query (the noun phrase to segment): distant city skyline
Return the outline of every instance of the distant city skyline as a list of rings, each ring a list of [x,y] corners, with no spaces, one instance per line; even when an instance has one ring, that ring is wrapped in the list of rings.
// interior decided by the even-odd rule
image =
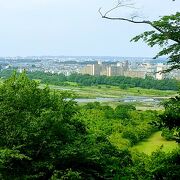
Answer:
[[[134,58],[130,58],[106,57],[94,57],[90,56],[90,57],[81,56],[73,57],[74,56],[66,57],[62,57],[52,56],[48,57],[12,57],[0,58],[0,72],[4,72],[16,70],[19,72],[23,72],[24,69],[28,72],[37,72],[35,71],[54,74],[63,74],[67,76],[74,73],[86,74],[98,76],[122,76],[133,77],[144,78],[147,76],[160,80],[166,78],[171,78],[180,79],[180,71],[173,71],[165,75],[161,73],[155,73],[166,69],[169,67],[163,60],[159,60],[153,61],[152,59]]]
[[[144,42],[132,43],[131,44],[130,39],[146,30],[152,30],[148,25],[137,25],[126,22],[103,20],[98,13],[98,10],[101,6],[103,12],[114,6],[117,1],[91,0],[81,1],[83,0],[12,0],[0,0],[0,20],[1,24],[0,33],[0,57],[7,56],[87,56],[108,56],[141,57],[154,57],[160,47],[150,48]],[[180,1],[162,0],[153,0],[149,1],[143,0],[134,0],[135,6],[139,8],[131,11],[124,9],[120,11],[113,12],[112,16],[129,16],[136,11],[146,19],[154,20],[161,16],[171,14],[179,11]]]

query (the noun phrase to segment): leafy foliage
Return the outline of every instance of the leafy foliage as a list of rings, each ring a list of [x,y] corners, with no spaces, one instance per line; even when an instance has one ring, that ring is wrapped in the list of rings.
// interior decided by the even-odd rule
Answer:
[[[59,95],[55,94],[51,95],[48,88],[43,89],[39,89],[37,82],[29,80],[24,73],[17,77],[15,73],[9,80],[8,78],[0,88],[0,141],[1,157],[3,159],[1,169],[2,176],[12,178],[15,176],[24,178],[29,176],[36,177],[46,177],[50,176],[50,173],[58,164],[57,160],[64,154],[64,156],[70,156],[71,152],[66,152],[66,143],[72,144],[76,142],[77,143],[81,135],[85,133],[83,130],[83,125],[72,118],[76,112],[76,105],[74,101],[65,101],[66,95],[64,94]],[[6,159],[3,156],[3,151],[5,154]],[[58,147],[59,151],[56,151]]]
[[[26,74],[24,73],[18,76],[15,74],[9,79],[4,82],[0,87],[0,178],[3,179],[83,179],[110,179],[118,174],[120,176],[126,176],[124,168],[131,163],[131,156],[129,152],[124,150],[119,151],[113,146],[110,143],[105,136],[93,136],[86,128],[85,123],[78,118],[79,114],[79,108],[76,103],[71,99],[66,101],[67,97],[70,98],[70,94],[62,93],[51,93],[48,87],[42,89],[38,88],[38,83],[27,78]]]
[[[133,105],[129,105],[123,104],[122,105],[118,105],[115,109],[115,115],[117,118],[124,119],[130,119],[129,111],[137,110],[136,109]]]
[[[120,105],[114,109],[108,106],[103,106],[99,103],[90,103],[81,107],[76,104],[71,97],[71,94],[62,92],[57,94],[50,92],[49,88],[39,88],[39,84],[35,81],[30,80],[25,73],[18,75],[14,72],[13,76],[0,85],[0,179],[81,179],[143,179],[143,176],[150,179],[157,177],[166,177],[170,178],[174,177],[178,177],[178,165],[179,152],[172,154],[165,155],[161,153],[157,153],[151,157],[143,155],[144,159],[140,158],[138,154],[132,156],[128,148],[145,138],[149,137],[156,129],[148,123],[157,118],[157,113],[153,111],[146,111],[142,112],[136,111],[134,106],[130,105]]]
[[[167,153],[163,152],[160,147],[160,149],[156,151],[150,156],[146,155],[142,153],[140,154],[138,153],[133,155],[133,163],[134,165],[132,166],[130,171],[131,177],[130,179],[138,179],[142,180],[147,179],[158,179],[156,180],[165,179],[170,179],[168,180],[179,179],[180,177],[180,163],[179,165],[180,159],[180,153],[179,149],[174,150],[173,152]]]
[[[180,95],[176,96],[177,97],[172,98],[164,103],[165,110],[163,114],[159,117],[161,117],[160,123],[159,121],[159,126],[168,128],[169,130],[168,132],[172,135],[170,136],[175,138],[177,142],[180,142]]]
[[[151,31],[147,31],[133,38],[132,41],[136,41],[135,42],[141,39],[147,43],[150,47],[152,47],[156,45],[158,45],[163,48],[162,49],[156,56],[155,58],[166,55],[168,55],[168,63],[171,65],[169,69],[166,70],[166,72],[170,71],[174,69],[180,69],[180,14],[178,11],[177,13],[172,15],[166,16],[164,16],[160,19],[156,21],[151,22],[150,25],[156,30]]]
[[[130,104],[121,104],[119,105],[114,109],[108,106],[101,106],[100,103],[96,102],[94,103],[87,103],[87,105],[83,106],[80,112],[81,116],[79,117],[86,125],[88,131],[94,138],[94,136],[100,139],[106,136],[112,143],[118,147],[125,148],[132,146],[135,144],[148,137],[154,132],[158,129],[149,124],[153,120],[157,119],[157,115],[156,112],[150,111],[140,112],[136,111],[134,106]]]

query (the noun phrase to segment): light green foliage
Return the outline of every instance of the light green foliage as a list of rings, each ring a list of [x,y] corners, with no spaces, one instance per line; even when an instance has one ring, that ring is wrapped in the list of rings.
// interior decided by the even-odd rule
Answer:
[[[83,115],[80,114],[78,105],[72,99],[68,100],[66,98],[71,98],[70,94],[50,92],[49,88],[38,88],[38,83],[27,78],[26,74],[24,72],[18,76],[15,74],[9,79],[4,82],[0,87],[0,178],[3,179],[84,179],[111,179],[117,174],[121,176],[125,176],[125,172],[124,168],[128,166],[131,161],[129,150],[118,151],[114,146],[111,145],[106,137],[105,133],[101,133],[106,129],[107,125],[103,127],[105,128],[99,133],[97,122],[97,128],[90,123],[86,128],[85,123],[78,117]],[[91,113],[90,119],[98,117],[96,113]],[[101,116],[101,112],[99,112],[99,119]]]
[[[37,82],[29,80],[24,73],[17,76],[14,74],[10,79],[6,80],[0,88],[0,146],[1,168],[0,172],[3,177],[9,176],[9,178],[20,177],[24,178],[29,176],[40,177],[46,177],[58,164],[57,160],[62,158],[62,154],[68,157],[73,153],[66,151],[66,143],[73,144],[78,142],[79,137],[84,133],[83,126],[80,122],[76,121],[72,118],[76,112],[76,103],[72,101],[65,101],[66,95],[64,94],[59,95],[55,94],[51,95],[48,88],[43,89],[39,89]],[[22,174],[20,170],[22,170]]]
[[[129,113],[129,120],[128,118],[129,123],[126,125],[126,129],[123,131],[122,136],[124,138],[130,139],[129,140],[132,146],[146,138],[150,136],[153,132],[157,131],[157,128],[150,125],[150,122],[153,120],[157,119],[157,116],[156,111],[145,111],[143,112],[133,111]]]
[[[112,144],[121,149],[127,148],[150,136],[153,132],[157,131],[157,128],[149,124],[152,120],[156,120],[157,116],[156,112],[151,111],[147,111],[141,112],[136,111],[134,106],[126,104],[121,104],[119,105],[114,109],[110,107],[106,106],[101,106],[100,103],[97,102],[93,103],[89,103],[81,108],[81,115],[79,118],[85,123],[87,127],[89,132],[91,132],[92,136],[98,137],[102,137],[103,136],[108,138]]]
[[[104,112],[104,108],[98,103],[89,103],[81,108],[81,121],[84,121],[87,127],[87,131],[90,131],[89,137],[90,141],[95,140],[97,145],[100,140],[108,138],[112,144],[116,146],[119,149],[124,151],[129,148],[133,157],[130,162],[128,159],[129,165],[124,169],[126,173],[124,176],[116,174],[114,177],[116,179],[144,179],[163,178],[167,177],[171,179],[179,177],[178,164],[179,152],[174,150],[171,155],[167,150],[165,154],[163,151],[156,149],[162,148],[161,145],[162,141],[156,141],[156,146],[152,143],[156,140],[146,142],[147,138],[151,136],[158,129],[148,123],[158,118],[158,113],[153,111],[140,112],[130,108],[129,113],[129,119],[121,119],[114,116],[114,118],[107,118]],[[141,143],[136,146],[131,148],[135,144],[143,140],[145,140],[144,144],[145,143],[149,143],[148,149],[151,150],[151,153],[146,153],[150,155],[153,151],[157,151],[150,156],[142,153],[138,153],[136,150]],[[167,145],[168,147],[176,143],[163,140],[163,146]],[[159,138],[163,139],[157,131]],[[123,136],[128,132],[127,136],[123,138]],[[143,152],[144,148],[139,151]],[[174,167],[176,169],[170,169]],[[153,145],[153,149],[151,148]],[[121,106],[117,107],[120,108]],[[114,114],[115,116],[115,109]]]

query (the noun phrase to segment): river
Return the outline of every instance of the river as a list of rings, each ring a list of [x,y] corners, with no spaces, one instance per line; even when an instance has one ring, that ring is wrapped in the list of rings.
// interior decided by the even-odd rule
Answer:
[[[91,99],[85,98],[78,98],[74,100],[80,103],[96,102],[128,102],[126,103],[133,102],[141,102],[154,103],[158,104],[159,103],[166,98],[164,97],[156,97],[140,96],[126,96],[128,97],[114,98],[105,98],[99,97]]]

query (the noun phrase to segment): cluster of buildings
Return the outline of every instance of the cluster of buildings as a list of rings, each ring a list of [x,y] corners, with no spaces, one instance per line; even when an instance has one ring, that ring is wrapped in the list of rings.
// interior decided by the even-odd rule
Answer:
[[[67,75],[67,76],[73,73],[78,73],[81,67],[83,66],[81,64],[72,58],[60,57],[43,56],[41,57],[31,56],[33,57],[1,57],[0,60],[0,70],[9,69],[15,69],[21,72],[25,69],[27,71],[33,72],[37,71],[41,71],[46,73],[50,73],[54,74],[54,73]]]
[[[172,78],[180,80],[180,70],[175,70],[169,73],[163,74],[165,73],[160,73],[164,70],[168,68],[168,65],[166,65],[162,63],[153,64],[149,63],[139,63],[137,62],[131,63],[127,61],[112,63],[106,63],[108,62],[103,63],[100,61],[95,62],[97,63],[91,63],[84,66],[80,71],[81,74],[87,74],[97,76],[101,75],[110,76],[120,76],[133,77],[144,78],[147,76],[153,77],[155,79],[160,80],[168,78]]]
[[[180,80],[180,70],[175,70],[167,74],[161,73],[160,72],[168,68],[168,65],[164,63],[164,60],[156,61],[151,60],[153,59],[134,58],[116,57],[91,57],[77,56],[73,57],[57,56],[43,56],[39,57],[33,56],[31,57],[0,57],[0,70],[9,69],[16,69],[21,72],[25,69],[32,72],[37,71],[47,72],[54,74],[54,73],[68,75],[75,73],[87,74],[95,76],[99,76],[103,75],[108,76],[120,76],[133,77],[144,78],[147,76],[149,76],[159,80],[167,78],[172,79],[176,79]]]

